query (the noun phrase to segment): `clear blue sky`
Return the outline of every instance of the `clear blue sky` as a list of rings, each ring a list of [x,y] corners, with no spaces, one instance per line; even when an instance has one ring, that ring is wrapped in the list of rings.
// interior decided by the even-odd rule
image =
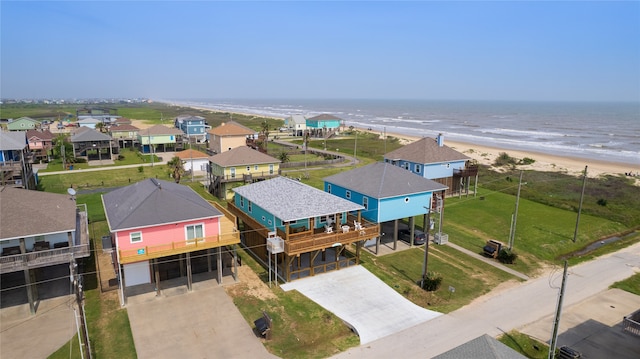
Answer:
[[[484,2],[220,2],[214,1],[166,2],[23,2],[2,0],[0,4],[0,96],[7,98],[73,98],[108,97],[189,98],[378,98],[508,100],[640,101],[640,2],[546,2]]]

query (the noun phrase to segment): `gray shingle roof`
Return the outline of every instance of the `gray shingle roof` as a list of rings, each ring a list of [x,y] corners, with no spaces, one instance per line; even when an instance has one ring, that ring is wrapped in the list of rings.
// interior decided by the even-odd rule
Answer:
[[[424,178],[409,171],[389,163],[378,162],[324,178],[324,181],[344,187],[371,197],[380,199],[385,198],[401,196],[418,193],[438,191],[447,189],[448,187],[432,180]]]
[[[112,138],[109,136],[98,131],[89,128],[88,130],[80,131],[76,132],[76,134],[71,136],[70,141],[73,142],[78,142],[101,141],[110,141]]]
[[[241,146],[219,154],[209,157],[209,161],[222,167],[237,166],[243,166],[257,164],[279,163],[281,161],[268,155],[253,149],[247,146]]]
[[[463,358],[486,359],[524,359],[525,357],[501,342],[486,334],[481,336],[452,349],[446,352],[434,357],[434,359],[456,359]]]
[[[394,160],[404,160],[416,163],[425,164],[447,162],[461,160],[467,160],[471,158],[445,145],[439,147],[435,138],[423,138],[415,142],[406,145],[400,148],[390,152],[385,155],[385,159]]]
[[[313,121],[332,120],[338,120],[342,121],[342,119],[336,116],[329,114],[322,114],[306,119],[309,121]]]
[[[169,127],[162,125],[158,124],[153,126],[146,129],[143,129],[138,132],[139,136],[170,135],[183,135],[184,133],[183,131],[177,128],[173,127]]]
[[[258,182],[232,189],[237,193],[252,202],[284,221],[299,220],[314,217],[364,209],[364,207],[347,200],[338,197],[297,181],[283,177],[277,177],[272,179]]]
[[[8,132],[0,131],[0,150],[4,151],[7,150],[20,150],[24,149],[27,145],[26,132],[22,131],[18,131]]]
[[[76,227],[76,203],[67,195],[8,187],[0,187],[0,239],[5,240],[30,236],[75,231]]]
[[[111,231],[142,227],[222,216],[220,212],[189,187],[171,182],[154,179],[146,179],[135,184],[112,191],[103,195],[102,200],[109,227]]]

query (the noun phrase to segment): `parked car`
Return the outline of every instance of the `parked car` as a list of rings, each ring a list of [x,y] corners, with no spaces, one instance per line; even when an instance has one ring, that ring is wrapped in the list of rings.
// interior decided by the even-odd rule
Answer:
[[[415,229],[414,232],[414,245],[422,245],[426,243],[426,237],[425,233],[420,230]],[[410,243],[410,229],[400,229],[398,232],[398,238],[408,243]]]

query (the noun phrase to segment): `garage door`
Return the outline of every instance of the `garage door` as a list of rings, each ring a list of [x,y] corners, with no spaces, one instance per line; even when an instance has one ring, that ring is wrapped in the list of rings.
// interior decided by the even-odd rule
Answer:
[[[146,284],[151,282],[149,265],[148,261],[143,261],[124,265],[124,282],[126,287],[142,284]]]

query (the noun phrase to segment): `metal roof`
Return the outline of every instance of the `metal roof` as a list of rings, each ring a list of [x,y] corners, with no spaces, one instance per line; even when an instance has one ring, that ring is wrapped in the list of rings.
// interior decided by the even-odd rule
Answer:
[[[420,176],[409,171],[389,163],[378,162],[369,165],[357,168],[324,178],[324,181],[330,183],[358,192],[370,197],[379,199],[393,197],[410,195],[411,194],[438,191],[447,189],[448,186]]]
[[[71,136],[70,141],[73,142],[78,142],[101,141],[109,141],[113,139],[111,137],[98,131],[89,128],[88,130],[80,131],[76,132],[76,134]]]
[[[237,193],[283,221],[290,221],[365,209],[364,207],[347,200],[325,192],[295,180],[284,177],[270,179],[232,189]]]
[[[72,231],[76,231],[76,202],[67,195],[9,187],[0,187],[0,239],[5,240],[40,235]]]
[[[169,127],[162,125],[158,124],[148,128],[140,130],[138,133],[139,136],[172,135],[183,135],[184,133],[183,131],[177,128],[173,127]]]
[[[445,145],[439,146],[436,139],[432,138],[422,138],[422,139],[404,146],[388,153],[384,157],[385,159],[394,160],[403,160],[423,164],[438,163],[470,159],[469,157]]]
[[[103,195],[102,200],[110,230],[112,231],[180,222],[191,220],[223,216],[220,212],[189,187],[175,183],[151,178],[141,181],[126,187],[120,188]]]
[[[253,135],[257,132],[248,128],[234,121],[229,121],[218,126],[208,131],[208,133],[213,134],[219,136],[240,136]]]
[[[527,358],[501,342],[486,334],[481,336],[452,349],[446,352],[434,357],[434,359],[454,359],[463,358],[486,359],[522,359]]]

